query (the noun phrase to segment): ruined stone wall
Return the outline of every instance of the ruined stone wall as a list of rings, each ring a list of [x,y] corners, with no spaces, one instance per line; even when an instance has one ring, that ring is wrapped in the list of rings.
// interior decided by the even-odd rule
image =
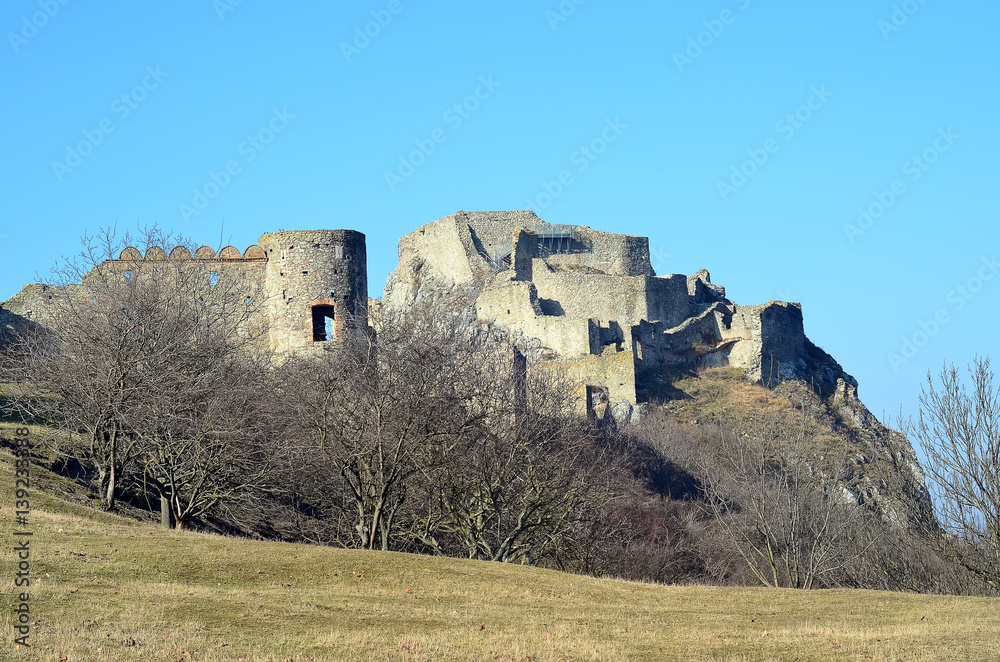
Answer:
[[[349,330],[364,329],[367,325],[367,272],[365,235],[353,230],[314,230],[269,233],[262,236],[259,243],[267,255],[265,284],[268,300],[272,345],[277,351],[286,352],[314,346],[313,308],[319,306],[333,306],[335,338]]]
[[[533,261],[538,255],[538,240],[535,234],[527,230],[517,229],[514,235],[511,258],[511,266],[514,273],[513,280],[529,281],[533,280]]]
[[[467,225],[458,220],[446,219],[423,226],[403,239],[400,244],[401,257],[404,251],[410,255],[419,254],[420,258],[432,266],[444,277],[456,283],[471,282],[476,276],[472,269],[470,252],[471,240]]]
[[[529,229],[544,223],[534,212],[525,210],[513,210],[515,211],[459,212],[446,218],[454,218],[470,227],[474,236],[477,250],[481,250],[491,258],[498,253],[505,253],[511,250],[511,243],[515,230],[522,227]]]
[[[478,255],[468,225],[454,215],[429,223],[402,237],[399,243],[399,266],[388,278],[383,297],[385,304],[390,308],[402,309],[418,303],[432,301],[449,294],[458,285],[472,283],[491,271],[485,260]]]
[[[677,274],[666,275],[668,276],[645,278],[645,284],[646,310],[643,319],[662,322],[668,327],[677,326],[690,316],[691,309],[687,289],[687,280],[685,276]]]
[[[182,282],[191,287],[225,285],[229,282],[262,286],[266,259],[262,250],[255,244],[242,253],[234,247],[228,246],[216,253],[214,249],[203,245],[192,254],[186,247],[176,247],[168,254],[159,246],[148,247],[145,256],[135,247],[124,248],[117,259],[107,260],[84,276],[81,284],[58,286],[36,283],[26,285],[14,296],[0,306],[0,323],[7,325],[34,323],[46,327],[57,326],[61,315],[70,314],[74,305],[84,302],[102,290],[98,282],[102,278],[124,279],[152,274],[169,282]],[[248,289],[247,295],[261,298],[261,294]]]
[[[100,293],[102,279],[127,279],[151,277],[178,285],[196,297],[212,298],[212,288],[223,288],[230,302],[251,306],[253,313],[243,332],[257,336],[259,328],[270,327],[270,345],[278,351],[286,352],[314,345],[313,306],[331,306],[335,311],[335,326],[338,335],[349,329],[364,329],[367,325],[367,274],[365,236],[353,230],[321,230],[271,233],[263,236],[259,245],[254,245],[241,252],[231,245],[217,252],[205,245],[192,252],[184,246],[176,247],[168,253],[158,246],[149,247],[144,255],[134,247],[125,248],[117,259],[106,261],[84,276],[82,284],[63,288],[39,284],[28,285],[0,308],[0,323],[11,325],[33,323],[56,328],[61,315],[72,314],[75,306]],[[67,301],[70,294],[77,300]]]
[[[542,316],[534,284],[526,281],[508,281],[498,283],[484,290],[479,296],[476,303],[477,314],[481,319],[493,321],[506,328],[519,331],[527,336],[538,339],[542,347],[559,356],[576,356],[589,354],[591,346],[588,319]]]
[[[550,270],[543,259],[535,259],[533,267],[533,281],[537,288],[539,298],[548,302],[542,308],[551,314],[569,317],[613,320],[632,324],[645,313],[645,285],[643,277],[625,278],[594,273],[554,271]]]
[[[594,272],[616,276],[653,276],[653,271],[650,264],[648,238],[598,231],[585,226],[572,226],[577,238],[579,252],[563,253],[544,256],[549,265],[556,269]]]
[[[535,259],[532,271],[542,309],[545,314],[611,320],[630,325],[637,324],[641,320],[662,321],[668,326],[675,326],[688,317],[690,307],[688,298],[686,280],[683,276],[672,276],[660,278],[644,276],[624,277],[574,271],[556,271],[548,267],[548,259]]]
[[[63,308],[64,299],[68,297],[79,297],[78,287],[60,287],[36,283],[26,285],[16,294],[0,306],[0,327],[13,329],[30,324],[37,324],[48,327],[56,323]]]
[[[795,376],[799,361],[804,354],[805,338],[801,304],[772,301],[766,304],[754,306],[734,306],[730,328],[721,330],[723,338],[737,340],[729,353],[729,364],[743,368],[749,379],[771,383]]]
[[[604,390],[609,404],[625,402],[632,404],[636,403],[635,377],[635,365],[631,351],[609,351],[600,356],[589,354],[581,357],[561,358],[536,364],[532,369],[541,371],[548,377],[568,387],[574,394],[574,398],[580,413],[586,413],[588,402],[593,406],[593,393],[597,390]],[[592,391],[588,399],[588,386]]]

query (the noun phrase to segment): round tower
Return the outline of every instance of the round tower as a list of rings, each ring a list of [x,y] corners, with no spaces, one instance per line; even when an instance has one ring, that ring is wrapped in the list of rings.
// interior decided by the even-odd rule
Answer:
[[[268,258],[265,274],[265,285],[270,316],[272,346],[280,352],[289,352],[341,339],[345,333],[365,330],[367,326],[367,275],[365,234],[352,230],[312,230],[308,231],[282,231],[263,235],[258,243]]]

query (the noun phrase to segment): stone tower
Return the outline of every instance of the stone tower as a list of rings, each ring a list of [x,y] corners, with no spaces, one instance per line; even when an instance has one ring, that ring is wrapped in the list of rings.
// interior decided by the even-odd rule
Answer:
[[[365,234],[352,230],[312,230],[308,231],[284,231],[264,234],[258,244],[266,253],[268,259],[265,274],[265,287],[269,300],[272,347],[281,352],[302,350],[342,338],[345,333],[364,330],[367,326],[367,302],[368,298]]]

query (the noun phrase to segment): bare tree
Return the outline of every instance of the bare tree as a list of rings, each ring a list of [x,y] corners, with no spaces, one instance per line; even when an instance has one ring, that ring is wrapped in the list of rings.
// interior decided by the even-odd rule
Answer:
[[[189,366],[196,366],[195,370],[180,368],[162,375],[155,392],[150,393],[137,426],[144,480],[152,484],[161,498],[161,508],[166,505],[166,523],[182,528],[225,502],[263,488],[274,469],[274,446],[268,443],[269,413],[265,410],[266,382],[258,366],[242,357],[231,355],[221,343],[204,343]]]
[[[734,417],[718,426],[718,452],[713,462],[704,467],[704,486],[708,500],[708,508],[757,580],[767,586],[809,589],[841,570],[867,551],[871,541],[858,545],[857,533],[876,516],[869,512],[836,481],[823,482],[812,477],[803,459],[792,450],[806,445],[804,420],[798,423],[783,420],[774,408],[765,406],[749,414]]]
[[[285,410],[290,416],[286,429],[290,439],[290,454],[297,459],[296,473],[318,479],[319,485],[301,485],[320,504],[337,512],[351,527],[335,535],[337,543],[368,549],[388,549],[420,473],[445,461],[457,445],[474,429],[484,413],[469,390],[468,374],[475,366],[461,350],[467,326],[459,313],[448,313],[446,305],[432,310],[412,311],[408,314],[370,314],[374,332],[367,335],[350,334],[317,356],[302,356],[286,364]],[[464,310],[457,304],[452,310]]]
[[[84,237],[81,254],[65,260],[53,270],[53,284],[42,287],[49,292],[50,326],[25,326],[11,339],[11,352],[15,358],[13,380],[17,385],[13,399],[23,414],[47,425],[50,446],[58,453],[76,456],[96,474],[97,488],[104,508],[113,509],[125,477],[133,471],[138,441],[128,422],[130,411],[148,376],[142,366],[142,356],[148,340],[141,332],[140,316],[146,309],[142,280],[132,279],[133,270],[119,270],[106,261],[134,243],[152,245],[163,236],[154,229],[140,240],[127,235],[118,238],[110,228],[95,237]],[[76,442],[82,432],[84,449]]]
[[[536,563],[567,540],[588,508],[609,489],[604,452],[593,429],[571,413],[566,395],[539,372],[530,378],[526,361],[507,332],[475,320],[466,300],[459,298],[428,306],[370,314],[375,329],[371,335],[346,337],[317,356],[300,358],[285,365],[289,444],[287,456],[295,459],[292,476],[308,501],[326,512],[329,522],[345,526],[329,534],[337,544],[372,549],[410,549],[508,562]]]
[[[596,512],[597,507],[616,493],[614,466],[595,428],[581,417],[574,417],[564,391],[536,372],[536,378],[519,384],[516,363],[508,361],[506,369],[491,370],[479,390],[479,398],[488,399],[491,407],[468,444],[457,448],[453,460],[427,473],[425,484],[432,487],[422,517],[414,533],[421,542],[434,551],[485,560],[531,564],[566,549],[586,519]],[[520,390],[526,388],[530,396],[521,400]]]
[[[919,421],[914,430],[919,445],[927,459],[926,469],[943,531],[936,532],[938,540],[949,556],[977,575],[994,590],[1000,590],[1000,386],[995,385],[989,358],[976,357],[968,368],[969,385],[954,365],[942,367],[937,386],[929,373],[921,395]]]
[[[264,316],[257,314],[264,302],[258,281],[236,268],[218,270],[218,279],[177,261],[141,258],[150,248],[185,242],[153,228],[140,231],[139,236],[118,236],[109,228],[96,237],[84,237],[84,251],[56,268],[50,299],[51,319],[47,326],[18,333],[11,351],[15,354],[16,400],[23,414],[45,423],[51,432],[49,441],[56,452],[74,457],[95,474],[103,507],[113,509],[124,484],[141,476],[140,452],[150,446],[153,405],[176,401],[182,385],[193,383],[220,357],[260,357],[266,353]],[[116,259],[125,247],[141,246],[141,251],[127,251]]]

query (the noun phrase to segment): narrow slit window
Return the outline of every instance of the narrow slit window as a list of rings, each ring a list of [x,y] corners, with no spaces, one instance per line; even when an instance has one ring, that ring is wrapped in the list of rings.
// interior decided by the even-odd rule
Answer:
[[[131,282],[133,278],[133,271],[131,270],[126,270],[124,273],[124,278],[125,282]]]
[[[218,273],[217,271],[213,271],[211,272],[210,273],[210,285],[214,286],[218,285],[219,277],[218,278]]]
[[[333,306],[329,305],[317,305],[312,308],[313,342],[324,342],[333,340],[334,334],[334,326],[335,310]]]

